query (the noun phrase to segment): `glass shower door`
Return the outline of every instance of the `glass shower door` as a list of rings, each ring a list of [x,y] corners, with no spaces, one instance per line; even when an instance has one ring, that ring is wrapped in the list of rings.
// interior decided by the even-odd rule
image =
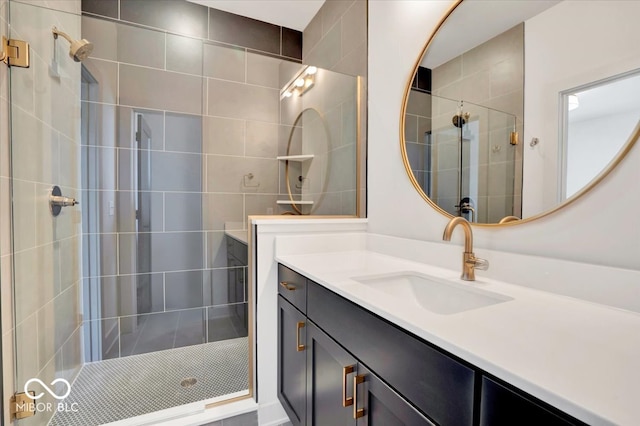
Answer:
[[[80,66],[68,57],[69,45],[61,38],[54,41],[52,28],[56,27],[78,39],[80,35],[80,12],[69,2],[48,2],[65,10],[50,9],[45,2],[23,3],[9,0],[10,37],[27,41],[31,44],[30,69],[10,67],[11,115],[12,210],[13,262],[15,392],[32,391],[27,400],[37,411],[36,415],[16,422],[27,425],[45,425],[57,411],[77,409],[61,405],[82,365],[81,346],[80,285],[81,279],[81,205],[62,207],[56,217],[49,205],[54,186],[58,186],[63,196],[80,199]]]

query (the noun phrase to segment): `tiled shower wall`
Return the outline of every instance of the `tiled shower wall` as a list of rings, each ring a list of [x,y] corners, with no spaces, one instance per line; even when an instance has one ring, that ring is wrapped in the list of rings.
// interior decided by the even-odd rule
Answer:
[[[111,358],[246,335],[247,287],[237,289],[237,283],[245,283],[246,263],[226,251],[230,243],[224,229],[246,229],[246,215],[280,212],[276,202],[281,191],[279,162],[275,158],[285,150],[290,127],[280,124],[279,88],[299,66],[301,33],[181,1],[159,3],[123,0],[119,1],[84,1],[83,36],[96,44],[93,56],[84,65],[97,82],[83,85],[84,158],[86,162],[83,201],[97,209],[85,217],[84,301],[87,341],[101,341],[87,354],[88,360]],[[136,146],[135,114],[141,114],[149,127],[152,142],[140,150]],[[136,212],[138,200],[148,207],[144,232],[137,228]],[[140,161],[150,164],[148,181],[142,184],[135,171]],[[238,25],[255,31],[237,31]]]
[[[332,176],[333,182],[325,196],[328,211],[336,211],[329,204],[340,195],[343,206],[350,205],[349,200],[355,196],[353,189],[357,188],[359,193],[357,209],[360,216],[365,216],[366,204],[366,155],[367,123],[366,98],[367,56],[368,49],[367,40],[367,0],[327,0],[304,30],[302,59],[304,63],[351,76],[360,76],[360,98],[353,97],[360,106],[360,121],[356,123],[356,118],[352,113],[357,106],[345,98],[346,103],[341,106],[344,128],[352,127],[354,131],[358,128],[360,137],[360,151],[356,153],[356,135],[341,139],[338,143],[331,146],[327,157],[336,159],[336,166],[343,167],[339,162],[347,156],[352,156],[351,160],[355,163],[356,154],[361,165],[357,177],[353,174],[353,184],[351,184],[352,174],[342,169],[344,173],[336,172],[337,176]],[[343,208],[341,214],[354,214],[356,213]],[[335,102],[330,109],[335,109],[340,102]],[[359,186],[354,185],[357,179]],[[355,146],[349,146],[352,142]]]
[[[455,100],[462,100],[511,114],[516,116],[516,131],[523,137],[523,118],[524,102],[523,98],[524,64],[524,24],[520,24],[432,70],[432,95]],[[497,179],[495,172],[491,184],[490,193],[486,193],[489,202],[488,221],[494,222],[507,215],[521,216],[522,173],[513,173],[522,169],[523,140],[515,147],[505,144],[513,128],[498,125],[504,120],[497,119],[491,124],[492,128],[480,136],[480,141],[485,144],[481,149],[489,153],[481,166],[490,167],[492,171],[498,170],[503,179]],[[455,109],[433,107],[434,114],[433,125],[434,132],[438,129],[451,124],[452,111],[455,115]],[[501,144],[501,149],[492,151],[489,147]],[[516,150],[511,156],[508,151]],[[441,116],[436,115],[443,109]],[[443,103],[449,105],[446,99]]]
[[[80,1],[9,2],[1,1],[2,33],[7,34],[7,14],[10,6],[12,37],[28,41],[31,45],[31,65],[29,69],[11,68],[11,104],[7,102],[9,88],[7,67],[0,63],[0,125],[1,133],[0,192],[2,209],[0,232],[2,263],[2,297],[3,368],[5,399],[16,390],[21,391],[25,382],[31,378],[38,378],[47,384],[57,377],[72,381],[81,366],[79,304],[80,280],[80,211],[71,207],[55,218],[49,213],[48,194],[52,184],[60,185],[64,194],[72,197],[79,196],[79,121],[80,115],[79,92],[80,67],[67,56],[68,46],[57,42],[58,77],[51,70],[54,46],[51,29],[54,25],[76,37],[80,34]],[[44,411],[20,424],[46,424],[53,412]],[[10,186],[13,190],[13,215],[14,221],[13,248],[11,238],[11,211]],[[9,169],[9,130],[12,134],[13,174]],[[14,275],[16,293],[12,294],[12,261],[15,266]],[[11,319],[13,298],[15,298],[15,325]],[[17,366],[17,383],[13,384],[14,360]],[[39,401],[50,402],[56,401],[47,394]],[[15,333],[15,347],[12,337]]]

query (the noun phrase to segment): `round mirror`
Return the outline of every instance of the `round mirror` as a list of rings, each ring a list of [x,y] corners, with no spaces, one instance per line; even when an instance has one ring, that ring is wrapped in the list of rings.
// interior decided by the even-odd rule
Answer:
[[[520,223],[544,216],[569,203],[588,191],[619,163],[640,136],[640,55],[631,47],[640,45],[640,33],[635,22],[640,13],[640,1],[570,1],[463,0],[454,5],[434,34],[425,34],[426,47],[417,63],[406,93],[401,119],[403,129],[401,145],[405,166],[413,184],[427,202],[443,214],[463,217],[476,224]]]

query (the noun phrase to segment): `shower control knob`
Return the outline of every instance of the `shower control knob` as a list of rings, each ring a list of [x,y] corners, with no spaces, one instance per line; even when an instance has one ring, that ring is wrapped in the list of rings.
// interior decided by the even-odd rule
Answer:
[[[52,214],[54,217],[59,215],[61,211],[62,207],[74,206],[80,203],[74,198],[62,196],[59,186],[54,186],[51,191],[49,198],[50,209]]]

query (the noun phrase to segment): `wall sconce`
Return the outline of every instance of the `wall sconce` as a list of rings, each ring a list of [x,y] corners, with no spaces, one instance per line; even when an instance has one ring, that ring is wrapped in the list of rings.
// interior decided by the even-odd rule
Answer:
[[[288,84],[283,87],[280,92],[280,100],[291,97],[295,94],[298,96],[302,96],[307,91],[312,88],[315,82],[315,76],[318,70],[316,66],[306,66],[292,79],[290,80]]]

